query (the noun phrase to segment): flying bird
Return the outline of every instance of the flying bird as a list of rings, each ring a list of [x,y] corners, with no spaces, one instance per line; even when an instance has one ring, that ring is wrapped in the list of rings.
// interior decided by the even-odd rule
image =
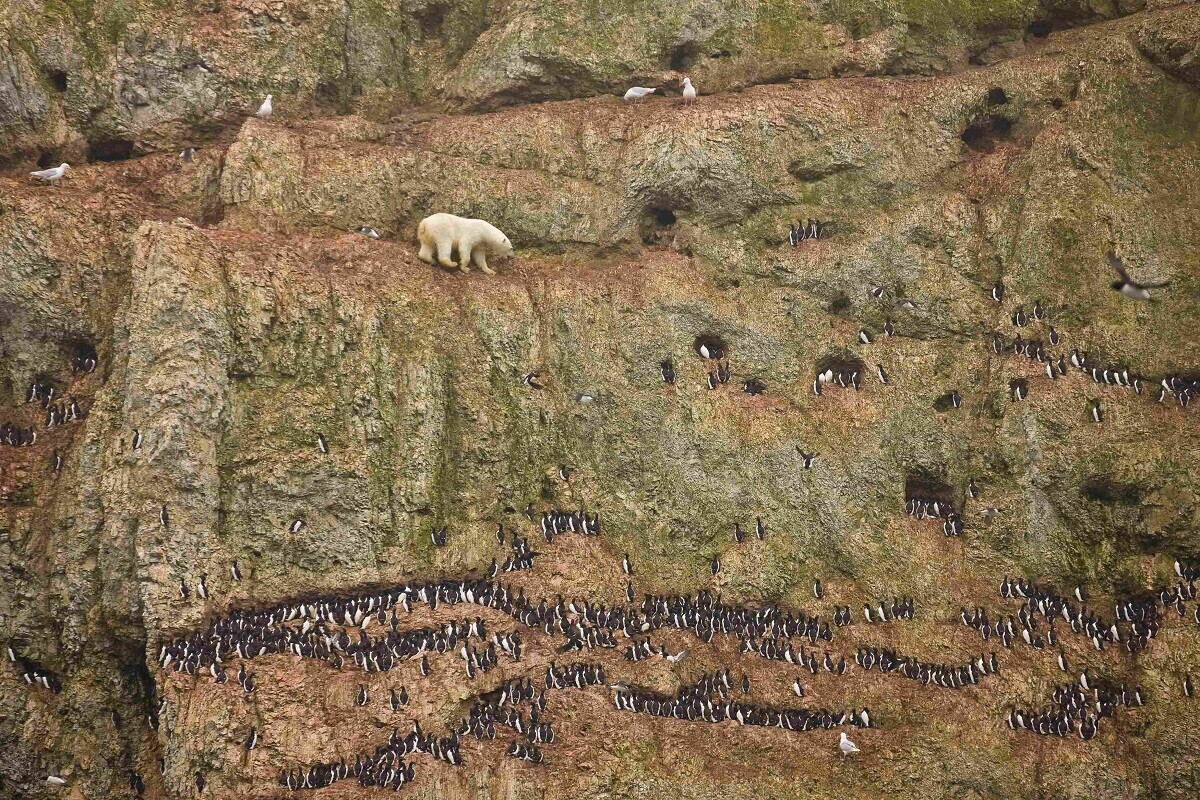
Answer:
[[[1110,265],[1118,275],[1120,279],[1111,284],[1112,289],[1120,292],[1128,298],[1139,301],[1148,301],[1151,297],[1150,290],[1167,286],[1169,281],[1141,284],[1132,280],[1124,269],[1122,259],[1112,251],[1108,252],[1107,257]]]

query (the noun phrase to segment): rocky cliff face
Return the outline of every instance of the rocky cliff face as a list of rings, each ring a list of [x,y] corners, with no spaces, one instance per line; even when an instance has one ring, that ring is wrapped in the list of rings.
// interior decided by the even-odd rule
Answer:
[[[413,753],[412,797],[1194,797],[1200,789],[1196,703],[1181,686],[1200,666],[1196,603],[1174,566],[1200,562],[1196,406],[1186,406],[1200,341],[1200,11],[1167,3],[692,2],[667,6],[552,2],[23,1],[0,14],[0,421],[22,446],[0,444],[0,632],[13,649],[0,674],[0,797],[293,797],[279,773],[374,753],[398,727],[446,737],[482,694],[573,661],[603,664],[608,682],[671,695],[717,669],[731,669],[734,701],[795,710],[870,708],[875,727],[846,729],[863,752],[839,759],[835,728],[801,732],[618,712],[608,687],[549,691],[543,716],[556,730],[539,766],[503,755],[516,733],[460,738],[461,766]],[[495,577],[528,597],[642,608],[644,596],[719,592],[725,604],[812,615],[829,624],[848,605],[854,622],[790,646],[850,663],[845,675],[762,657],[763,637],[653,621],[649,638],[683,660],[625,658],[629,642],[562,653],[570,638],[486,604],[425,603],[398,612],[397,633],[480,616],[489,634],[520,630],[525,651],[469,678],[455,649],[376,670],[288,652],[225,653],[221,684],[209,657],[163,665],[161,648],[237,614],[319,599],[328,604],[440,579],[484,579],[516,534],[530,539],[533,567]],[[489,219],[518,249],[496,277],[448,272],[416,260],[415,223],[436,210]],[[1042,710],[1086,669],[1094,691],[1122,698],[1091,740],[1009,729],[1010,709]],[[1000,670],[955,689],[854,663],[865,645],[936,665],[962,665],[995,650]],[[1006,574],[1066,597],[1036,610],[1026,645],[1021,601],[996,592]],[[599,514],[600,534],[542,537],[541,515],[552,508]],[[1140,282],[1171,281],[1144,303],[1111,290],[1110,249]],[[961,517],[961,537],[905,512],[911,499],[936,499]],[[860,609],[912,596],[915,618],[869,624]],[[831,220],[828,237],[788,244],[790,221]],[[27,181],[27,170],[67,159],[75,167],[53,187]],[[373,795],[352,777],[303,794],[333,798]],[[663,95],[629,106],[612,95],[633,84],[661,86]],[[699,356],[700,345],[723,349],[730,380],[708,388],[719,363]],[[979,605],[990,615],[987,641],[959,616]],[[685,72],[706,93],[691,107],[677,97]],[[247,118],[267,91],[276,94],[275,117]],[[341,620],[321,623],[331,636],[360,634]],[[393,710],[387,697],[403,685],[412,700]],[[1012,617],[1011,648],[993,631]]]

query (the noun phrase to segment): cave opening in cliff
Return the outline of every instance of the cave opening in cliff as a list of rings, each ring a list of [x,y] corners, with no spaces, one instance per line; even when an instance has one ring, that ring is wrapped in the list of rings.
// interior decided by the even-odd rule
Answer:
[[[1027,34],[1036,38],[1045,38],[1052,32],[1053,28],[1052,23],[1048,20],[1034,20],[1029,23],[1027,27]]]
[[[972,121],[963,131],[960,138],[967,147],[978,152],[991,152],[1000,141],[1008,139],[1012,131],[1013,123],[1006,117],[994,115],[988,115]]]
[[[114,138],[96,141],[89,144],[87,158],[89,162],[113,162],[127,160],[133,155],[134,147],[133,142],[125,139]]]
[[[994,87],[988,90],[987,103],[992,106],[1003,105],[1008,103],[1009,99],[1004,89],[999,87]]]
[[[1124,505],[1135,506],[1143,503],[1143,495],[1141,489],[1135,485],[1121,483],[1107,476],[1091,475],[1084,480],[1081,485],[1081,493],[1088,499],[1107,505]]]
[[[687,70],[693,66],[701,54],[698,46],[693,43],[688,43],[675,48],[671,53],[669,60],[670,69],[678,71],[683,71]]]
[[[728,358],[729,347],[726,341],[721,337],[712,333],[705,333],[696,337],[693,343],[693,350],[703,358],[719,359]]]
[[[860,377],[867,375],[866,363],[860,358],[847,352],[834,352],[823,356],[816,364],[816,374],[831,372],[836,376],[842,373],[850,375],[857,372]]]
[[[64,71],[58,70],[47,70],[45,74],[55,91],[61,93],[66,92],[68,87],[68,80],[67,75]]]
[[[676,224],[677,218],[675,212],[667,206],[649,206],[644,213],[642,221],[642,238],[644,243],[648,245],[655,244],[661,240],[663,231],[668,230]]]
[[[81,338],[70,341],[69,348],[71,355],[71,362],[77,370],[82,369],[90,362],[95,363],[98,357],[96,348],[90,340],[84,338]]]
[[[949,483],[935,476],[926,470],[919,469],[906,474],[905,481],[905,501],[914,500],[935,500],[949,507],[953,507],[954,489]]]
[[[45,150],[41,152],[37,161],[37,165],[40,169],[44,169],[56,166],[60,163],[60,161],[55,151]]]

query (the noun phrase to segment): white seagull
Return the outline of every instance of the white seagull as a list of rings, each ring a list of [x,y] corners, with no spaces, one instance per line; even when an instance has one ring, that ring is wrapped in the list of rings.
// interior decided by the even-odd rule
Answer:
[[[271,116],[273,111],[272,100],[273,96],[272,94],[268,94],[256,113],[257,117],[265,119]]]
[[[687,104],[690,104],[696,100],[697,96],[697,92],[689,77],[685,77],[683,80],[683,89],[682,94],[684,99]]]
[[[656,88],[648,88],[635,86],[628,89],[623,98],[625,100],[638,100],[643,98],[646,96],[656,92]]]
[[[67,170],[70,168],[68,164],[64,162],[57,167],[31,172],[30,175],[35,178],[52,183],[62,178]]]
[[[859,748],[849,739],[844,731],[840,735],[839,748],[843,758],[851,754],[860,752]]]

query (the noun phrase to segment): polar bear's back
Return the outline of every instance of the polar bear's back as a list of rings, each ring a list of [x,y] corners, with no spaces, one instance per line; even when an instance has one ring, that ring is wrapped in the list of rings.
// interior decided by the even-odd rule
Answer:
[[[461,217],[447,213],[436,213],[427,217],[420,222],[417,229],[418,239],[422,241],[432,241],[443,238],[457,242],[464,238],[499,246],[507,244],[507,238],[503,232],[485,220]]]

